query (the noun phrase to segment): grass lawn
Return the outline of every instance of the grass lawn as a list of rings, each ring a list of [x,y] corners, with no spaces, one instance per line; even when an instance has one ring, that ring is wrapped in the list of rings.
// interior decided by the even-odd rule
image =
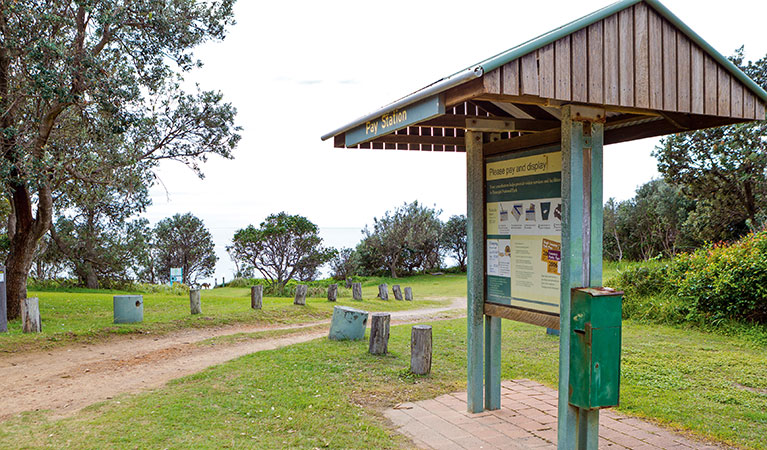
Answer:
[[[113,325],[112,296],[131,292],[77,289],[65,291],[29,292],[29,297],[39,297],[43,332],[38,334],[22,334],[20,320],[10,321],[9,333],[0,335],[0,351],[18,351],[35,348],[44,348],[74,342],[92,342],[112,335],[130,333],[145,333],[160,334],[187,327],[211,327],[241,323],[258,324],[284,324],[308,322],[330,318],[335,304],[356,307],[371,311],[389,311],[419,308],[437,307],[448,303],[445,298],[466,296],[466,275],[447,275],[439,276],[424,275],[400,279],[378,278],[367,281],[363,287],[363,302],[351,300],[351,291],[339,285],[339,298],[337,303],[328,302],[325,298],[308,298],[306,307],[292,305],[293,298],[264,298],[262,311],[250,310],[250,290],[246,288],[220,288],[202,291],[202,315],[190,316],[188,294],[144,294],[144,323]],[[376,300],[378,283],[398,284],[413,287],[414,302],[395,301],[390,293],[390,301]]]
[[[249,355],[178,380],[152,393],[127,395],[92,406],[70,418],[50,422],[42,412],[29,413],[0,425],[0,447],[106,448],[400,448],[408,444],[388,428],[379,411],[399,402],[429,398],[465,388],[465,319],[434,322],[434,358],[431,376],[419,377],[408,374],[410,326],[392,326],[388,357],[373,357],[367,353],[367,342],[331,342],[325,339]],[[764,348],[737,338],[666,326],[640,324],[625,322],[622,370],[621,411],[645,417],[707,437],[753,449],[767,449],[767,353]],[[530,378],[556,388],[558,340],[539,327],[503,321],[503,378]]]

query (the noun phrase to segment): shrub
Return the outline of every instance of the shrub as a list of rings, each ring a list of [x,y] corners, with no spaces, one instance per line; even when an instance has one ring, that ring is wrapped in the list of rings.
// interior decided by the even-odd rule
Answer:
[[[753,233],[730,245],[717,244],[704,247],[690,254],[680,255],[676,260],[677,267],[670,280],[678,286],[677,293],[680,297],[689,301],[695,312],[702,314],[713,320],[730,319],[743,319],[767,324],[767,232]]]

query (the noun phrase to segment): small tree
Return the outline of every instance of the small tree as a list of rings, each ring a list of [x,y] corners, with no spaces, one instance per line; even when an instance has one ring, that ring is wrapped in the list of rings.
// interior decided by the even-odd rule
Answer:
[[[374,218],[374,225],[371,231],[367,226],[363,231],[365,237],[360,245],[368,248],[362,250],[363,254],[373,256],[389,270],[392,277],[397,278],[401,272],[411,272],[417,269],[426,269],[437,267],[441,264],[440,243],[442,224],[438,217],[441,211],[420,205],[417,200],[397,208],[393,211],[388,211],[380,218]]]
[[[331,276],[337,280],[345,280],[357,274],[360,266],[359,255],[353,248],[343,248],[337,252],[335,257],[330,261],[331,269]]]
[[[457,260],[461,271],[466,271],[467,245],[467,219],[465,215],[453,215],[444,225],[442,235],[442,245],[447,252]]]
[[[215,254],[212,236],[201,220],[190,213],[177,214],[172,217],[161,220],[154,228],[154,244],[157,260],[155,265],[157,278],[161,281],[166,282],[170,281],[170,268],[175,267],[181,267],[183,271],[182,280],[183,284],[195,284],[200,277],[209,277],[213,275],[217,258]]]
[[[333,258],[335,251],[322,246],[322,240],[319,236],[319,228],[305,217],[298,215],[290,215],[284,212],[268,216],[257,228],[252,225],[236,231],[233,237],[231,246],[227,249],[233,257],[237,259],[243,267],[251,267],[260,272],[275,288],[282,290],[290,279],[310,280],[315,276],[318,268]]]

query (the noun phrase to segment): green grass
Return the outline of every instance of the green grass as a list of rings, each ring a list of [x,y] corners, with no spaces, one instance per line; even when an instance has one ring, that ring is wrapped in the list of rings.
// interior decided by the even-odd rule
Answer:
[[[444,298],[465,296],[466,275],[451,275],[437,276],[424,275],[409,278],[393,279],[384,278],[368,281],[363,288],[363,301],[353,301],[350,295],[342,295],[335,304],[323,298],[308,298],[306,307],[294,306],[292,298],[265,298],[262,311],[250,310],[250,292],[248,288],[220,288],[202,291],[202,315],[190,316],[188,295],[156,294],[144,294],[144,322],[137,324],[113,325],[112,296],[131,292],[101,290],[91,291],[83,289],[29,292],[29,297],[39,297],[43,332],[38,334],[22,334],[20,320],[9,322],[9,333],[0,336],[0,352],[10,352],[36,348],[47,348],[74,342],[91,342],[111,336],[130,333],[161,334],[184,328],[215,327],[241,323],[260,324],[288,324],[308,322],[331,318],[333,305],[346,305],[373,311],[391,311],[442,306],[448,302]],[[406,286],[412,286],[415,298],[413,302],[394,301],[390,294],[390,302],[376,299],[378,282]],[[345,294],[346,289],[340,286],[338,290]]]
[[[388,357],[373,357],[367,353],[367,342],[332,342],[324,339],[246,356],[180,379],[152,393],[126,396],[89,407],[73,417],[52,421],[42,412],[29,413],[0,425],[0,447],[62,448],[398,448],[409,445],[389,428],[380,411],[397,403],[435,397],[440,394],[465,389],[465,319],[433,322],[434,356],[431,375],[424,377],[409,375],[409,326],[392,326]],[[620,411],[654,420],[697,435],[752,449],[767,449],[767,350],[741,339],[666,326],[643,324],[627,321],[624,328]],[[556,388],[558,340],[539,327],[504,321],[502,363],[503,379],[530,378]]]

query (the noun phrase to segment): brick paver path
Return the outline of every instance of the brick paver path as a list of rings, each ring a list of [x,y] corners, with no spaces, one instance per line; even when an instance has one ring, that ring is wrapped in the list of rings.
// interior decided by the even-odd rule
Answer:
[[[456,393],[414,403],[405,403],[386,411],[385,415],[397,426],[398,431],[409,437],[421,448],[442,450],[463,449],[555,449],[557,437],[557,391],[530,380],[503,381],[501,391],[501,410],[471,414],[467,412],[466,393]],[[600,411],[600,449],[631,449],[635,450],[664,449],[701,449],[718,450],[725,448],[692,439],[638,419],[627,417],[608,409]]]

